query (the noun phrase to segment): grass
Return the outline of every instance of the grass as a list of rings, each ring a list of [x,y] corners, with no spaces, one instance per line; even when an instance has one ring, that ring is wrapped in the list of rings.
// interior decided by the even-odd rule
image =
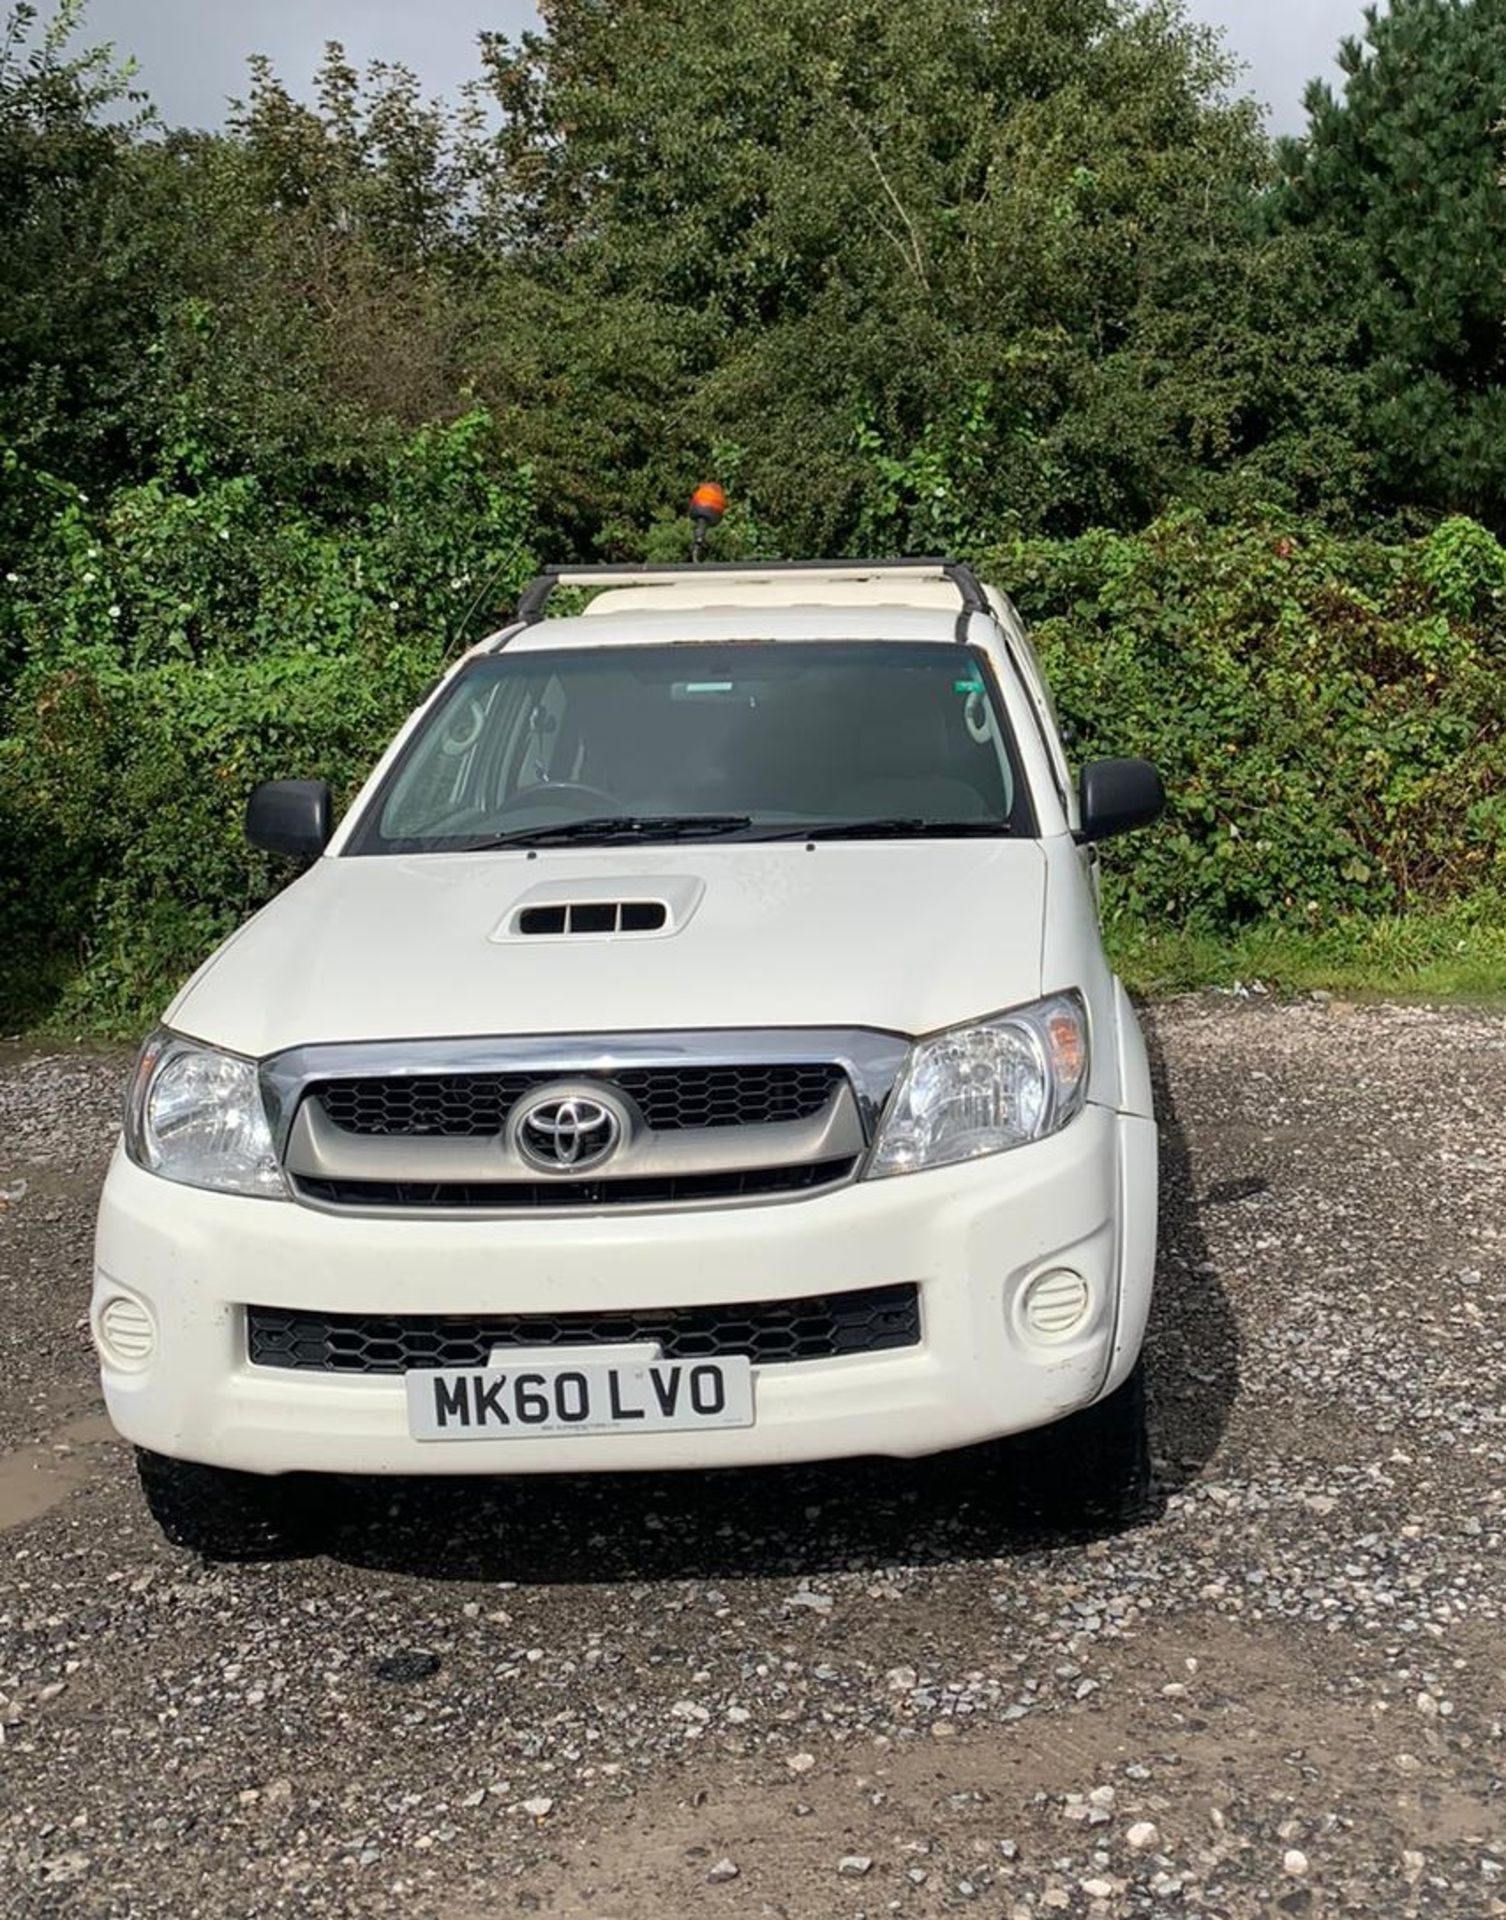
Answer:
[[[1131,990],[1145,996],[1254,983],[1282,995],[1323,989],[1348,996],[1464,1000],[1506,999],[1506,902],[1486,899],[1444,910],[1391,917],[1342,918],[1313,930],[1266,924],[1226,933],[1149,928],[1119,920],[1107,931],[1112,958]]]

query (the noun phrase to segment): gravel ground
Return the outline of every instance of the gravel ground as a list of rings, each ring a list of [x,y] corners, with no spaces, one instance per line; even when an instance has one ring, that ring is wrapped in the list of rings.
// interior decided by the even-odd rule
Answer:
[[[210,1568],[162,1544],[140,1508],[127,1453],[101,1420],[83,1322],[93,1193],[114,1125],[119,1057],[11,1051],[0,1062],[0,1904],[4,1914],[591,1916],[1001,1916],[1506,1915],[1506,1693],[1502,1677],[1506,1433],[1497,1342],[1506,1312],[1506,1020],[1489,1011],[1194,1000],[1157,1011],[1167,1169],[1163,1257],[1151,1351],[1159,1493],[1146,1522],[1113,1538],[1032,1540],[1000,1524],[996,1460],[504,1487],[340,1487],[323,1553],[299,1562]]]

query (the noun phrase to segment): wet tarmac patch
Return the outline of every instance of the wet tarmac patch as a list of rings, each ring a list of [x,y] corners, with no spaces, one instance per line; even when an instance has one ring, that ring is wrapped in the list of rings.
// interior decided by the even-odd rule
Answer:
[[[0,1532],[22,1527],[57,1507],[96,1474],[97,1464],[93,1449],[118,1437],[103,1411],[75,1418],[58,1429],[43,1442],[0,1453]]]

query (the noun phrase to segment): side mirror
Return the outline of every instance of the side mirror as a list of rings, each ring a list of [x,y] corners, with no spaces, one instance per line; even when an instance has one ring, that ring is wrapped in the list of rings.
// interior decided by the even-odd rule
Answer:
[[[297,859],[315,860],[323,851],[332,832],[332,804],[329,786],[323,781],[293,780],[261,783],[252,791],[245,814],[245,834],[250,844],[264,851]]]
[[[1081,824],[1077,837],[1081,842],[1092,842],[1132,830],[1155,821],[1165,808],[1165,788],[1157,769],[1146,760],[1135,758],[1095,760],[1082,768],[1079,780]]]

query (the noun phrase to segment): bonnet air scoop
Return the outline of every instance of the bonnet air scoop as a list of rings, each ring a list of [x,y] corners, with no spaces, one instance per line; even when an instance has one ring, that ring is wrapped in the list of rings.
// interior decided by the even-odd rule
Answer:
[[[690,875],[566,879],[543,883],[521,894],[502,916],[489,938],[494,942],[548,940],[664,937],[678,932],[690,919],[704,894],[704,882]]]
[[[515,917],[514,930],[519,936],[538,937],[561,935],[640,933],[663,931],[667,925],[668,911],[665,902],[653,900],[624,900],[596,902],[574,901],[562,904],[538,905],[521,909]]]

